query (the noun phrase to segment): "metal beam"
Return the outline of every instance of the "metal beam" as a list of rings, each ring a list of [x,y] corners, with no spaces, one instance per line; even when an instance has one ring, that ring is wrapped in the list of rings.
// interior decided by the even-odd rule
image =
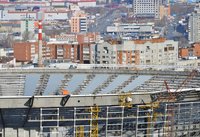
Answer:
[[[92,74],[90,73],[99,74],[104,74],[102,73],[109,74],[131,74],[148,75],[174,75],[187,76],[191,73],[188,71],[162,71],[156,70],[158,71],[148,70],[135,70],[129,69],[131,70],[123,69],[61,69],[55,68],[57,69],[44,68],[38,69],[40,68],[37,68],[33,69],[1,69],[0,72],[1,73],[5,75],[6,74],[25,74],[35,73],[40,74],[48,73],[48,74],[52,73],[53,74],[62,74],[71,73],[69,74],[78,73],[87,73]],[[198,73],[199,75],[199,72]]]
[[[27,104],[29,108],[27,112],[26,117],[23,123],[22,127],[24,127],[26,123],[28,120],[28,115],[29,115],[34,102],[34,96],[33,96],[30,98],[29,99],[25,104]]]
[[[3,114],[2,109],[0,109],[1,118],[2,124],[3,129],[5,126],[5,124]]]
[[[104,95],[71,95],[69,99],[67,101],[67,98],[62,98],[66,96],[61,95],[55,96],[56,95],[50,96],[34,96],[34,103],[32,106],[32,108],[36,108],[53,107],[67,107],[86,106],[92,106],[95,104],[99,106],[114,105],[119,105],[118,99],[118,95],[116,94],[106,94]],[[29,108],[30,106],[31,105],[27,105],[31,102],[30,98],[32,97],[28,96],[1,96],[0,99],[0,108]],[[146,103],[150,103],[151,101],[150,94],[146,94],[142,93],[144,94],[132,94],[131,96],[132,100],[131,104],[140,104],[142,99]],[[64,101],[61,103],[62,99]]]
[[[67,96],[62,97],[60,104],[61,106],[65,106],[70,97],[70,95],[65,95]]]
[[[27,96],[0,96],[0,108],[28,108],[33,107],[31,108],[58,107],[65,107],[92,106],[95,104],[99,106],[114,105],[118,106],[119,104],[119,95],[117,94],[101,94],[97,95],[70,95],[70,98],[67,97],[62,95],[42,96],[33,96],[35,97]],[[147,92],[135,92],[130,95],[131,99],[132,99],[131,104],[141,104],[146,103],[144,104],[150,103],[152,102],[151,93]],[[196,93],[195,97],[191,92],[187,95],[182,102],[187,101],[194,101],[199,100],[199,98]],[[199,88],[197,91],[197,89],[193,91],[200,92]],[[187,90],[183,91],[187,93]],[[33,100],[34,98],[34,102],[33,104]],[[188,90],[191,91],[191,90],[192,89]]]

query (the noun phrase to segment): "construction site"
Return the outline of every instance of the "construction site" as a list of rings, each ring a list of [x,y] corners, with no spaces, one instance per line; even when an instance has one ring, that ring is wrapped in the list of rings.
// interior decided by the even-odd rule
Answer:
[[[67,69],[45,68],[37,68],[33,69],[0,69],[0,123],[0,137],[200,137],[200,76],[199,71],[195,70],[185,71],[163,70],[134,70],[125,68],[115,69],[106,68],[84,69]]]

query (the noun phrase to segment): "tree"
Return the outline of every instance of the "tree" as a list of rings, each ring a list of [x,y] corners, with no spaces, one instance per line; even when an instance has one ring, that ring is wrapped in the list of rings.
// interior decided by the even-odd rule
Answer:
[[[26,41],[31,40],[34,38],[34,33],[33,33],[29,31],[24,31],[24,33],[22,35],[22,41]]]
[[[12,35],[7,33],[6,35],[6,33],[0,36],[0,46],[4,48],[11,48],[13,43],[13,36]]]

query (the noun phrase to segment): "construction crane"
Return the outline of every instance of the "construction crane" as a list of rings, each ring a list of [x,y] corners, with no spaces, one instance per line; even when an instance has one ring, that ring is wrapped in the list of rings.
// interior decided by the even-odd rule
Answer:
[[[195,77],[198,73],[198,71],[194,70],[192,70],[192,71],[187,77],[177,88],[174,92],[170,91],[169,85],[168,85],[167,81],[164,81],[164,83],[166,87],[168,94],[168,102],[172,102],[173,100],[173,102],[177,101],[181,99],[182,93],[180,92],[187,83]],[[167,122],[166,120],[167,124],[165,125],[164,129],[165,127],[168,128],[168,131],[165,132],[172,133],[167,135],[170,136],[174,136],[172,135],[173,131],[172,132],[174,125],[174,115],[175,107],[174,109],[175,105],[174,107],[172,104],[170,108],[167,108]],[[170,120],[170,125],[169,123]]]
[[[156,101],[151,103],[140,106],[140,108],[146,109],[150,109],[155,110],[159,108],[160,108],[160,104],[163,102],[169,103],[171,102],[175,102],[179,99],[182,94],[180,91],[182,90],[184,86],[198,74],[198,71],[194,70],[192,70],[192,71],[182,83],[173,91],[170,88],[166,80],[164,80],[164,84],[167,91],[167,95],[160,95],[158,96]],[[167,109],[166,115],[165,113],[166,117],[167,115],[166,122],[164,125],[164,134],[167,134],[168,137],[172,136],[173,125],[174,123],[174,111],[175,109],[173,105],[170,106],[172,107],[166,106],[169,107],[165,109]],[[154,124],[152,124],[157,118],[159,116],[165,115],[163,114],[155,111],[153,114],[147,113],[147,136],[150,136],[151,130],[153,126],[154,128]],[[171,134],[169,134],[170,132]]]

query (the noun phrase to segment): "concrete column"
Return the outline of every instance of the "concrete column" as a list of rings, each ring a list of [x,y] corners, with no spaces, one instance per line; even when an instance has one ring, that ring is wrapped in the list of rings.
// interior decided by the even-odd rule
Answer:
[[[17,130],[12,128],[5,128],[5,137],[18,137],[17,134]]]
[[[39,137],[39,128],[38,131],[35,129],[30,129],[29,134],[30,137]]]
[[[19,128],[17,129],[18,133],[18,137],[29,137],[29,130],[26,130],[22,128]]]

